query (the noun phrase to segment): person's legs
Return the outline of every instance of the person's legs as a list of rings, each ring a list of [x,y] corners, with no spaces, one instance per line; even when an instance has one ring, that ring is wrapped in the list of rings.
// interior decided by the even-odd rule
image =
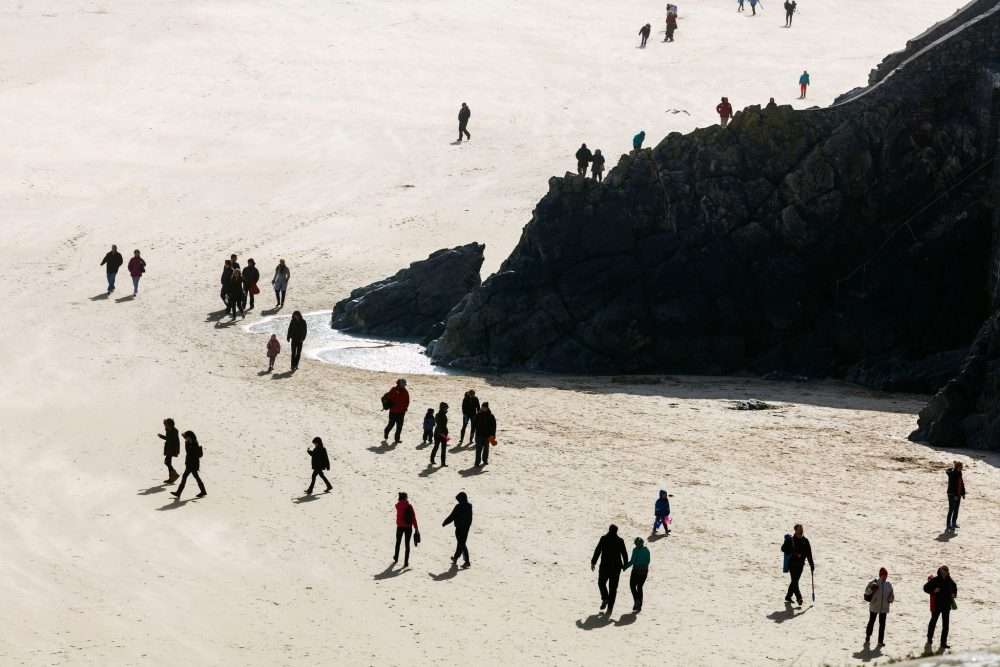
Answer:
[[[644,568],[633,568],[630,578],[630,589],[633,596],[634,603],[633,610],[637,612],[641,610],[643,603],[643,586],[649,572]]]
[[[430,458],[430,463],[433,464],[435,463],[436,455],[440,445],[441,445],[441,440],[439,436],[435,434],[434,437],[434,446],[433,446]]]
[[[598,575],[598,586],[601,596],[602,603],[601,608],[604,609],[606,608],[609,596],[609,592],[607,586],[610,574],[601,568]]]
[[[404,533],[404,566],[408,566],[409,559],[410,555],[410,543],[413,530],[412,527],[407,527],[403,529]]]
[[[167,483],[171,483],[178,478],[178,474],[172,465],[172,456],[167,455],[164,462],[167,468],[168,472],[168,478]]]
[[[959,496],[949,495],[948,498],[948,511],[946,519],[946,530],[953,530],[956,519]]]
[[[108,290],[109,293],[113,292],[115,287],[115,278],[116,276],[114,272],[108,271],[106,273],[107,278]]]
[[[291,343],[291,369],[297,369],[300,359],[302,350],[303,342],[294,340]]]
[[[320,471],[314,469],[312,472],[311,479],[310,483],[306,490],[306,494],[311,494],[313,491],[316,479]]]
[[[317,471],[318,475],[326,485],[326,491],[330,491],[332,489],[332,485],[326,477],[324,472],[321,470]]]
[[[876,618],[879,615],[874,612],[869,612],[869,619],[866,627],[865,642],[868,643],[872,634]]]
[[[133,295],[137,295],[139,282],[140,280],[140,276],[132,276],[133,290],[134,288]]]
[[[483,438],[482,457],[482,464],[487,465],[489,461],[490,444],[488,439]]]
[[[618,568],[612,568],[609,573],[608,590],[608,600],[607,615],[611,614],[615,603],[621,570]]]
[[[957,528],[959,527],[957,522],[961,503],[961,496],[955,496],[954,511],[952,517],[952,528]]]
[[[396,530],[396,534],[394,556],[394,562],[397,562],[399,557],[399,552],[400,546],[405,529],[397,526]]]
[[[484,442],[482,439],[476,439],[475,444],[475,466],[479,467],[482,463],[482,458]]]
[[[789,572],[790,574],[790,582],[785,599],[787,600],[791,600],[793,595],[800,605],[803,598],[799,586],[799,580],[804,569],[800,567],[798,568],[792,567]]]
[[[878,642],[879,646],[884,645],[885,632],[885,628],[887,617],[887,613],[879,613],[879,629]]]
[[[401,443],[401,433],[403,426],[405,415],[405,413],[401,413],[396,415],[395,424],[395,428],[394,443]]]
[[[452,559],[455,563],[461,555],[465,564],[469,564],[469,556],[467,546],[467,541],[468,533],[464,531],[456,531],[456,549]]]
[[[948,646],[948,640],[950,617],[950,608],[946,608],[941,611],[942,628],[941,637],[941,646]]]
[[[280,292],[280,304],[282,307],[285,303],[286,293],[287,289],[282,289]]]
[[[439,436],[440,441],[441,461],[441,466],[446,466],[446,461],[447,445],[446,436],[443,434]]]
[[[175,495],[179,498],[183,491],[185,487],[187,479],[190,473],[186,468],[181,478],[181,481],[175,493]]]
[[[460,433],[460,440],[459,444],[461,445],[464,441],[467,426],[471,420],[470,416],[463,413],[463,418],[462,425]],[[470,442],[472,439],[470,436]]]
[[[389,413],[388,418],[387,424],[384,430],[384,436],[383,440],[386,441],[388,440],[388,435],[394,424],[394,417],[392,413]]]
[[[940,610],[935,609],[931,614],[931,617],[928,625],[927,636],[927,642],[932,644],[938,618],[941,614]]]
[[[203,483],[199,475],[198,471],[192,471],[192,475],[196,481],[199,487],[200,495],[206,495],[207,492]]]

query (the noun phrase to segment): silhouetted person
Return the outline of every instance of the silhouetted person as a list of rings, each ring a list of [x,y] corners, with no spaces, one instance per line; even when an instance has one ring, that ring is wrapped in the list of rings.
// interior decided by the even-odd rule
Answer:
[[[312,494],[317,477],[321,478],[326,485],[325,491],[328,492],[332,489],[332,485],[326,477],[324,471],[330,470],[330,462],[328,453],[320,437],[316,436],[312,441],[314,448],[306,451],[311,456],[312,476],[309,486],[304,493],[308,494]]]
[[[792,538],[782,545],[782,552],[789,555],[789,567],[790,581],[785,598],[785,602],[791,602],[793,595],[800,607],[803,603],[803,597],[799,587],[799,581],[804,569],[805,563],[809,563],[811,570],[815,570],[813,558],[809,541],[804,535],[804,530],[802,524],[795,524]]]
[[[640,29],[639,33],[641,40],[640,48],[645,48],[646,44],[651,32],[651,24],[647,23]]]
[[[234,320],[238,311],[241,317],[245,317],[245,312],[243,304],[244,293],[242,272],[238,269],[232,271],[228,288],[228,300],[227,311]]]
[[[112,245],[110,250],[101,261],[101,265],[106,267],[106,275],[108,288],[107,291],[108,294],[114,292],[117,273],[124,262],[122,255],[118,251],[116,245]]]
[[[240,269],[241,267],[239,263],[237,254],[233,253],[230,257],[230,262],[233,269],[236,270]]]
[[[199,498],[207,495],[205,487],[199,475],[200,465],[200,460],[203,455],[203,450],[199,443],[195,434],[191,431],[187,431],[182,434],[185,446],[185,469],[181,479],[180,485],[176,491],[170,493],[179,499],[185,487],[188,476],[192,475],[196,481],[200,491],[197,495]]]
[[[602,598],[601,609],[605,611],[606,616],[611,616],[616,597],[619,578],[625,564],[628,560],[628,556],[624,542],[617,534],[618,529],[616,525],[612,524],[605,535],[601,537],[594,551],[591,564],[592,572],[600,560],[600,566],[598,580],[598,586]]]
[[[654,521],[651,534],[655,535],[659,526],[662,525],[666,535],[670,534],[669,523],[670,509],[669,496],[666,490],[660,490],[657,499],[654,504]]]
[[[674,42],[674,34],[677,28],[677,19],[675,14],[668,13],[666,20],[665,42]]]
[[[307,336],[307,324],[299,310],[293,312],[287,331],[286,339],[291,345],[291,370],[297,370],[301,355],[304,341]]]
[[[275,269],[274,275],[271,282],[275,292],[276,300],[276,307],[283,307],[285,301],[285,297],[290,277],[290,271],[286,264],[284,259],[280,259],[278,264]]]
[[[810,84],[810,76],[808,72],[804,70],[802,74],[799,79],[800,91],[800,99],[805,99],[806,97],[808,87]]]
[[[227,311],[228,313],[229,299],[229,293],[233,269],[232,265],[230,260],[225,260],[220,279],[221,284],[220,297],[225,305],[227,306]]]
[[[280,352],[281,349],[280,342],[275,334],[272,334],[267,344],[266,348],[269,365],[268,367],[268,371],[273,371],[276,358]]]
[[[474,390],[470,389],[465,393],[462,403],[462,413],[463,419],[459,445],[463,445],[467,426],[471,423],[471,430],[469,436],[469,441],[474,442],[476,432],[475,418],[479,410],[480,402]]]
[[[133,296],[137,296],[139,283],[141,278],[145,271],[146,264],[145,260],[141,258],[140,251],[136,249],[133,256],[128,263],[127,268],[131,277],[133,285]]]
[[[164,480],[164,484],[173,484],[180,476],[173,467],[172,462],[173,457],[179,456],[180,452],[180,440],[178,431],[172,418],[168,418],[163,421],[165,432],[164,434],[158,434],[159,439],[164,440],[163,454],[164,456],[164,463],[168,471],[168,478]]]
[[[465,492],[461,492],[456,495],[457,504],[441,526],[446,526],[450,523],[454,523],[456,540],[456,550],[451,560],[453,564],[457,563],[459,556],[463,557],[463,568],[467,568],[471,565],[467,545],[467,540],[470,530],[473,517],[473,507],[469,502]]]
[[[785,0],[784,5],[786,16],[786,22],[785,27],[791,27],[793,19],[794,14],[797,9],[797,4],[796,0]]]
[[[496,428],[496,420],[489,406],[489,402],[484,402],[481,407],[479,412],[476,417],[475,428],[476,437],[475,444],[475,466],[487,465],[489,461],[490,446],[495,442]]]
[[[947,487],[948,505],[948,513],[946,519],[946,532],[952,532],[960,526],[957,523],[960,505],[962,500],[966,494],[966,490],[963,477],[963,464],[957,460],[952,467],[946,471],[948,479]]]
[[[869,645],[876,618],[879,622],[878,641],[877,647],[884,646],[885,627],[887,615],[894,600],[894,593],[892,585],[887,579],[888,575],[885,567],[879,569],[879,576],[866,586],[865,597],[869,599],[869,619],[866,629],[865,645]]]
[[[430,444],[433,439],[433,432],[435,424],[435,416],[432,408],[428,408],[428,409],[423,420],[423,435],[421,444]]]
[[[605,164],[605,158],[600,149],[594,151],[591,160],[591,172],[593,179],[599,183],[603,181],[603,175]]]
[[[726,127],[733,116],[733,108],[727,97],[722,97],[721,102],[717,105],[716,110],[720,117],[720,120],[722,127]]]
[[[459,130],[458,143],[461,143],[464,138],[471,140],[471,136],[467,128],[468,123],[471,116],[471,111],[465,102],[463,102],[458,114]]]
[[[407,388],[407,380],[399,378],[396,383],[383,397],[383,404],[388,410],[388,422],[384,430],[383,444],[388,444],[389,433],[395,426],[394,444],[401,443],[401,432],[410,401],[410,397]]]
[[[247,259],[247,266],[242,272],[244,292],[244,303],[248,305],[246,310],[251,310],[255,307],[254,299],[255,295],[259,293],[259,285],[260,273],[256,266],[254,258]]]
[[[431,453],[430,462],[431,465],[435,464],[435,458],[439,448],[441,452],[441,467],[447,467],[446,460],[448,434],[448,420],[447,415],[449,407],[447,403],[441,402],[435,417],[434,446]]]
[[[932,597],[932,610],[927,632],[927,646],[931,647],[938,618],[940,617],[942,622],[941,641],[940,647],[942,651],[950,647],[947,642],[949,632],[950,614],[954,600],[957,596],[957,585],[951,577],[948,566],[942,566],[937,570],[937,575],[929,580],[922,589]]]
[[[625,564],[623,569],[633,568],[630,578],[629,586],[634,600],[633,612],[640,613],[643,602],[643,587],[648,575],[648,570],[651,558],[648,548],[644,546],[643,538],[635,537],[634,546],[631,557]]]
[[[577,162],[578,175],[585,177],[588,165],[592,159],[592,153],[584,142],[575,154]]]
[[[637,151],[641,149],[646,135],[644,130],[642,130],[634,136],[633,139],[633,149]]]
[[[768,102],[765,107],[765,111],[773,111],[777,109],[777,105],[774,98],[770,97]]]
[[[405,537],[405,554],[403,567],[408,567],[410,554],[410,543],[411,537],[415,531],[419,542],[419,530],[413,506],[409,503],[407,493],[399,492],[398,501],[395,505],[396,513],[396,536],[393,563],[398,563],[400,544]]]

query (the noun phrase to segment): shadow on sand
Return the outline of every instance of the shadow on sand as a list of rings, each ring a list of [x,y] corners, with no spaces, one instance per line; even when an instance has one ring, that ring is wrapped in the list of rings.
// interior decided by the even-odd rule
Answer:
[[[418,476],[424,478],[429,477],[437,472],[441,470],[441,466],[435,466],[429,463],[426,468],[420,472]]]
[[[135,300],[136,297],[133,295],[130,295],[116,299],[116,303],[120,303],[127,302]]]
[[[205,322],[211,323],[212,322],[217,322],[227,315],[227,309],[223,309],[221,310],[212,312],[207,314]]]
[[[873,649],[867,644],[860,650],[852,654],[852,657],[863,662],[868,662],[876,658],[882,657],[883,654],[880,646]]]
[[[409,571],[409,567],[403,567],[396,570],[396,564],[392,562],[386,569],[379,573],[373,575],[373,579],[380,581],[397,577]]]
[[[453,563],[449,569],[439,574],[428,573],[431,578],[435,581],[445,581],[454,578],[458,574],[459,570],[458,565]]]
[[[282,309],[281,305],[272,308],[260,311],[260,316],[265,317],[275,315],[279,313]]]
[[[170,485],[165,483],[162,483],[157,485],[150,487],[146,489],[142,489],[137,492],[137,495],[145,496],[152,495],[165,491]]]
[[[812,608],[811,606],[804,608],[798,607],[800,608],[793,607],[791,603],[786,603],[784,609],[769,613],[766,617],[776,623],[780,624],[798,617],[804,614]]]
[[[110,298],[110,292],[106,292],[93,296],[88,299],[91,301],[97,301],[106,300]]]
[[[279,380],[291,378],[295,374],[296,370],[289,370],[284,372],[278,373],[271,373],[271,380]]]
[[[292,502],[296,504],[300,504],[312,502],[320,499],[319,495],[308,493],[303,495],[292,499]]]
[[[194,502],[198,499],[193,497],[184,500],[178,499],[174,499],[169,503],[158,508],[157,507],[157,511],[166,511],[178,509],[190,503]]]
[[[390,443],[384,441],[377,446],[372,446],[367,448],[367,450],[377,454],[385,454],[391,452],[395,450],[397,446],[395,443],[390,444]]]
[[[593,614],[585,619],[576,621],[576,627],[579,629],[588,631],[605,627],[612,625],[610,617],[600,614]]]
[[[936,541],[943,542],[949,542],[957,536],[956,532],[944,531],[936,537]]]
[[[472,467],[459,471],[459,474],[463,477],[470,477],[477,476],[486,472],[486,466],[475,467],[477,466],[472,466]]]

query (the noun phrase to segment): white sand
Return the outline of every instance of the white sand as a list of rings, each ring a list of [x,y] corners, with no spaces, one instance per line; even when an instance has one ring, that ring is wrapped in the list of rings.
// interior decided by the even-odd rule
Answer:
[[[970,459],[962,530],[950,543],[934,541],[944,521],[943,465],[954,456],[906,442],[922,399],[878,396],[840,385],[781,385],[720,379],[690,379],[649,387],[555,378],[412,377],[414,402],[403,446],[380,456],[378,398],[393,376],[310,362],[293,379],[263,377],[264,338],[205,320],[219,309],[217,275],[228,252],[255,257],[266,275],[281,256],[292,266],[289,309],[322,310],[351,290],[444,246],[485,240],[489,272],[509,253],[550,175],[570,169],[580,140],[606,152],[610,167],[641,127],[651,140],[712,122],[720,94],[735,103],[793,102],[801,69],[812,73],[811,103],[823,104],[866,79],[870,66],[958,5],[926,1],[804,1],[790,31],[775,0],[755,19],[735,13],[735,1],[682,3],[677,43],[638,50],[636,32],[646,20],[661,30],[663,2],[521,1],[324,2],[185,0],[25,0],[0,8],[0,271],[8,309],[0,363],[0,507],[0,663],[41,665],[532,664],[843,664],[859,649],[866,613],[861,595],[865,581],[884,563],[898,586],[886,655],[901,656],[921,646],[927,603],[918,586],[940,562],[949,563],[961,589],[952,644],[984,646],[997,638],[998,459]],[[587,563],[595,541],[612,520],[627,538],[646,534],[656,490],[665,483],[674,495],[675,535],[655,543],[645,610],[630,626],[579,630],[597,610],[598,595]],[[494,406],[502,429],[489,472],[465,479],[471,453],[451,454],[451,467],[423,477],[427,451],[415,452],[421,412],[441,399],[456,405],[469,385]],[[164,477],[156,434],[165,415],[201,436],[209,497],[171,509],[166,492],[142,493]],[[767,617],[783,607],[778,542],[794,521],[804,521],[818,557],[817,605],[781,625]],[[110,244],[142,249],[149,270],[136,301],[92,300],[104,287],[99,261]],[[390,562],[395,491],[409,490],[425,531],[410,572],[377,580]],[[471,570],[440,582],[453,545],[451,531],[438,526],[462,488],[475,504]],[[308,477],[307,442],[318,433],[330,444],[336,490],[312,502],[296,504]],[[726,409],[726,400],[752,396],[784,403],[778,412],[742,413]],[[472,106],[472,143],[453,147],[459,102]],[[625,576],[614,618],[631,609]]]

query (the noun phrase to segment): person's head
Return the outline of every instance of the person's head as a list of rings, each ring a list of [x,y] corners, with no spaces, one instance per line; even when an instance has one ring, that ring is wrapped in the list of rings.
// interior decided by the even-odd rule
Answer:
[[[231,260],[227,260],[229,259],[225,260],[224,265],[227,268],[231,268],[232,264]]]
[[[164,426],[168,429],[173,429],[175,424],[173,419],[171,418],[167,418],[163,420],[163,422]]]
[[[667,491],[662,489],[659,492],[659,497],[662,498],[666,498],[667,496]]]
[[[608,530],[608,534],[613,535],[617,535],[618,528],[615,524],[611,524]]]
[[[426,414],[428,416],[433,416],[434,412],[433,408],[428,408]]]
[[[194,432],[188,430],[183,433],[182,436],[186,442],[197,444],[197,438]]]
[[[445,402],[441,402],[439,405],[439,412],[447,412],[448,408],[448,404]]]
[[[135,249],[134,252],[134,257],[139,257],[140,255],[140,251],[137,249]]]
[[[238,260],[238,258],[237,254],[233,253],[230,257],[231,262],[235,264]]]
[[[324,447],[322,439],[318,436],[317,436],[312,439],[312,444],[316,445],[318,447]]]
[[[405,378],[398,378],[396,382],[396,386],[400,388],[404,388],[407,386],[407,382]]]
[[[644,542],[644,541],[641,537],[637,537],[634,539],[634,543],[635,547],[639,548],[643,546]]]
[[[302,316],[300,311],[297,310],[292,313],[292,320],[301,320]]]
[[[487,402],[483,402],[480,407],[480,411],[487,412],[491,411],[490,410],[489,403]]]
[[[232,278],[234,282],[241,280],[242,276],[240,269],[234,269],[233,273],[232,274]]]
[[[255,261],[253,258],[249,258],[247,261],[247,265],[253,267],[251,266],[255,266]]]
[[[271,335],[271,339],[277,339],[277,335],[273,333]]]
[[[596,149],[595,151],[595,155],[601,155],[601,149]]]
[[[401,502],[408,501],[408,494],[405,492],[399,492],[398,495],[398,500]]]
[[[587,148],[587,147],[586,143],[582,143],[581,146],[581,148]]]
[[[797,537],[802,537],[804,530],[802,524],[795,524],[794,527],[794,535]]]
[[[721,99],[722,102],[724,103],[728,103],[728,98],[724,96]]]
[[[887,579],[888,575],[888,571],[885,567],[881,567],[879,571],[879,579],[883,581]]]
[[[113,244],[112,243],[111,250],[113,252],[117,252],[117,245]]]
[[[944,578],[949,578],[950,574],[949,567],[942,565],[938,570],[938,575]]]
[[[285,265],[285,260],[283,259],[279,259],[279,266],[284,267]]]
[[[469,389],[467,393],[471,396],[475,396],[475,390],[473,389]]]
[[[768,104],[771,105],[776,105],[775,99],[772,97],[770,97],[769,100]]]
[[[467,103],[463,102],[462,103],[461,105],[463,108],[467,106]]]
[[[963,469],[963,463],[960,461],[956,461],[955,460],[954,465],[955,470],[960,471],[964,470]]]
[[[456,499],[459,503],[464,504],[468,502],[468,498],[466,493],[464,492],[460,492],[456,495]]]

